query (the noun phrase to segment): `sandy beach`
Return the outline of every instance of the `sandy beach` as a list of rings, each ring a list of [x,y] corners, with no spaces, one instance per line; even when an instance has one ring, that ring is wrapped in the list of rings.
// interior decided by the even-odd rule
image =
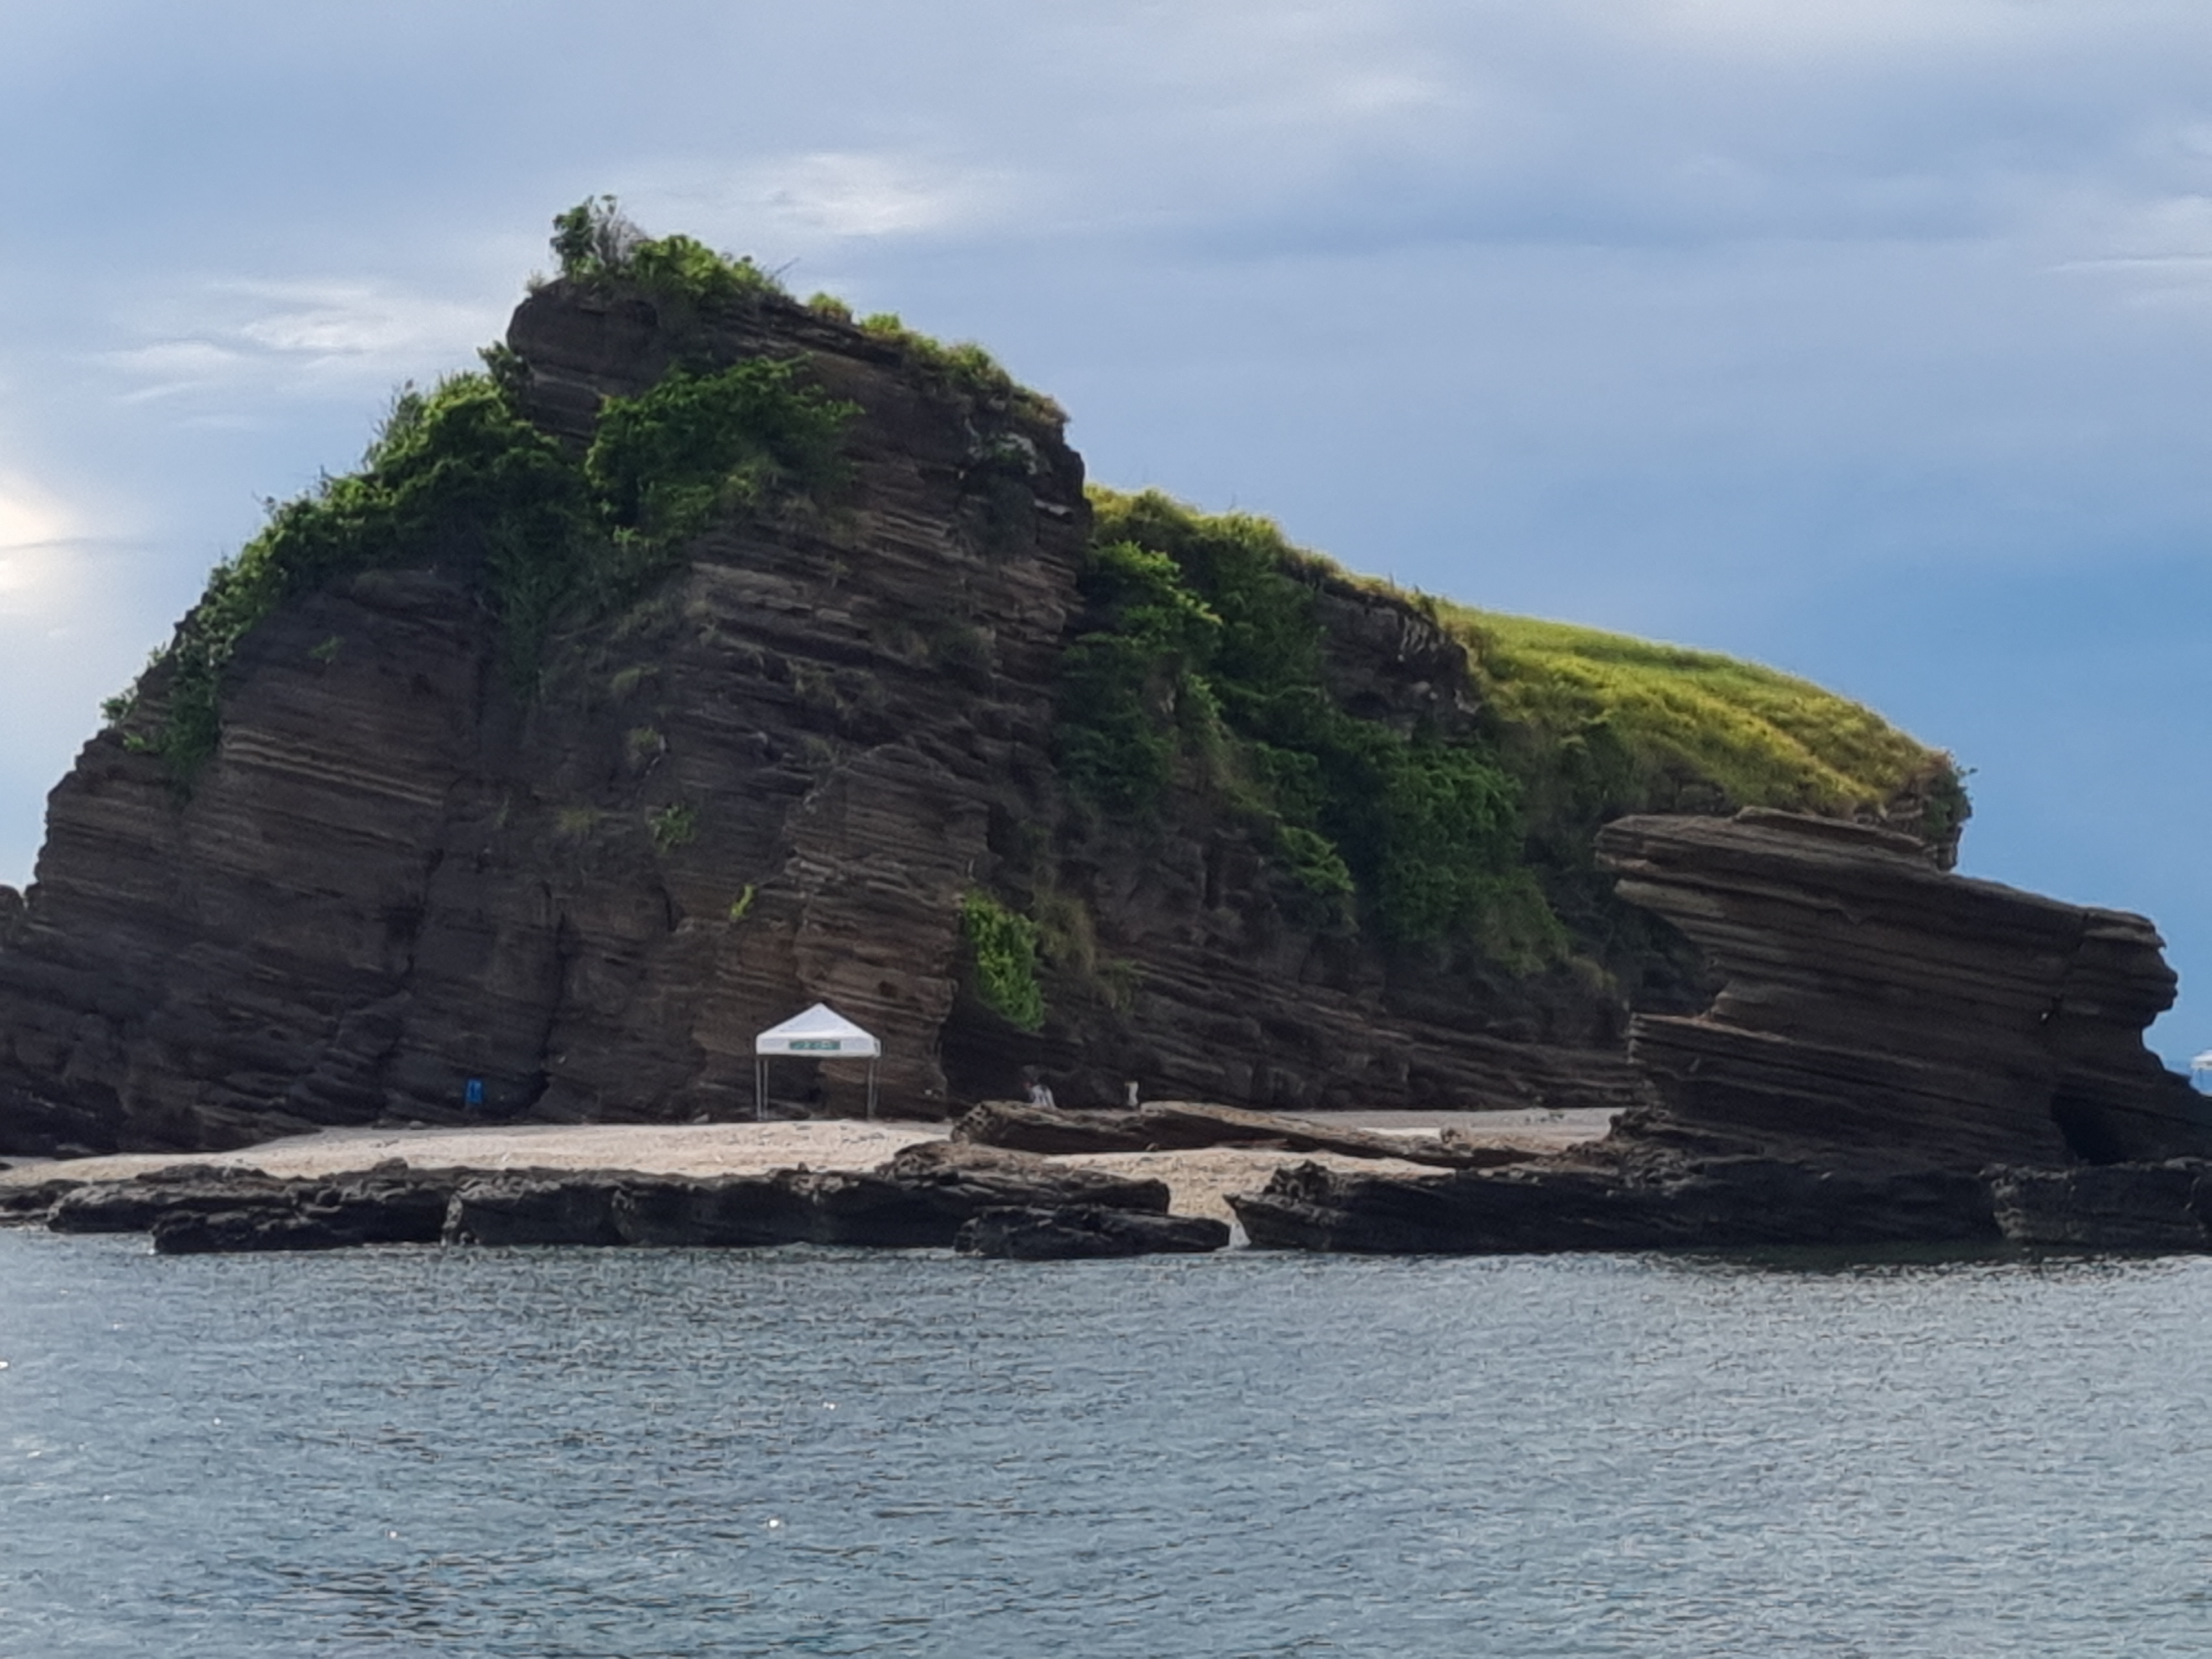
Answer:
[[[113,1180],[185,1164],[253,1169],[283,1177],[326,1176],[362,1170],[396,1158],[419,1168],[517,1169],[617,1169],[699,1176],[755,1173],[785,1168],[860,1171],[879,1165],[908,1145],[946,1137],[950,1126],[943,1122],[813,1121],[692,1125],[517,1125],[442,1129],[333,1129],[219,1153],[112,1155],[69,1160],[21,1159],[0,1174],[0,1188],[51,1179]],[[1199,1151],[1091,1154],[1054,1160],[1160,1179],[1169,1183],[1175,1212],[1231,1219],[1224,1195],[1259,1188],[1279,1165],[1311,1160],[1333,1167],[1407,1174],[1436,1173],[1432,1168],[1405,1161],[1256,1149],[1217,1148]],[[1492,1144],[1549,1152],[1603,1136],[1610,1118],[1603,1110],[1563,1113],[1391,1113],[1333,1115],[1316,1121],[1430,1139],[1448,1124]]]

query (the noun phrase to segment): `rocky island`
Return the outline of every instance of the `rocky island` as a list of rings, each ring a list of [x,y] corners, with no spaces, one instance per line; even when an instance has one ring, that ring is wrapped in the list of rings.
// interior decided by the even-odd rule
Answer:
[[[1474,611],[1352,575],[1255,520],[1089,488],[1057,409],[981,353],[784,291],[763,270],[681,236],[647,239],[604,201],[558,221],[559,276],[534,288],[481,370],[404,394],[359,470],[282,507],[210,586],[54,792],[33,885],[0,892],[0,1152],[199,1152],[369,1124],[698,1122],[751,1116],[754,1034],[811,1002],[829,1002],[882,1037],[887,1109],[941,1120],[1042,1074],[1074,1118],[1145,1092],[1259,1113],[1600,1109],[1620,1115],[1605,1142],[1561,1158],[1419,1176],[1290,1168],[1237,1204],[1255,1243],[1327,1249],[1546,1249],[1698,1242],[1996,1237],[2002,1216],[2130,1207],[2072,1174],[2212,1152],[2203,1103],[2142,1045],[2173,988],[2150,926],[1950,874],[1966,803],[1951,761],[1815,687],[1722,658]],[[776,1115],[856,1115],[862,1081],[830,1063]],[[2193,1218],[2194,1187],[2166,1172],[2159,1202]],[[1150,1224],[1088,1220],[1119,1240]]]

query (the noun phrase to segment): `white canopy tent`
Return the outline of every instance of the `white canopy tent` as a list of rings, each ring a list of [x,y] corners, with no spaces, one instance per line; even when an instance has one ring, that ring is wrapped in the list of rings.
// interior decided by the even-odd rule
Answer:
[[[769,1059],[779,1054],[815,1059],[866,1057],[870,1062],[867,1075],[867,1117],[875,1117],[878,1097],[878,1064],[882,1052],[879,1039],[819,1002],[799,1014],[759,1034],[756,1039],[756,1121],[764,1118],[765,1088]]]

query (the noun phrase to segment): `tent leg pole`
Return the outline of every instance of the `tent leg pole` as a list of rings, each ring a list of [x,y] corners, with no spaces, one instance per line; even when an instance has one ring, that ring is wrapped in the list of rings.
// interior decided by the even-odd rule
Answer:
[[[767,1063],[764,1058],[756,1058],[756,1122],[764,1121],[764,1088]]]
[[[878,1091],[878,1059],[872,1056],[868,1076],[867,1099],[867,1119],[872,1122],[877,1114]]]

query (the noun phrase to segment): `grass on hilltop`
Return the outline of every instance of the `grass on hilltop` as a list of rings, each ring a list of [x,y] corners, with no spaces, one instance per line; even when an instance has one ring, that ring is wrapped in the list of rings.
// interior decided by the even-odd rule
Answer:
[[[1764,805],[1838,815],[1878,808],[1907,791],[1935,789],[1953,772],[1948,757],[1926,747],[1865,707],[1808,681],[1745,660],[1562,623],[1498,614],[1437,601],[1437,617],[1465,644],[1504,743],[1525,756],[1551,751],[1609,799],[1591,805],[1618,811],[1674,805],[1686,789],[1715,794],[1714,805]]]
[[[1401,944],[1475,943],[1490,959],[1524,973],[1559,962],[1614,929],[1591,844],[1601,823],[1629,812],[1776,807],[1837,816],[1879,816],[1938,841],[1964,819],[1967,802],[1953,763],[1858,704],[1801,679],[1735,659],[1560,623],[1485,612],[1399,590],[1290,544],[1273,523],[1248,514],[1205,514],[1153,490],[1131,495],[1093,488],[1093,539],[1081,586],[1086,608],[1062,659],[1057,754],[1076,791],[1109,817],[1140,819],[1163,809],[1177,787],[1210,793],[1243,817],[1310,921],[1376,931]],[[1353,713],[1332,692],[1320,598],[1334,585],[1392,599],[1437,623],[1465,647],[1480,710],[1473,718],[1377,719]]]

